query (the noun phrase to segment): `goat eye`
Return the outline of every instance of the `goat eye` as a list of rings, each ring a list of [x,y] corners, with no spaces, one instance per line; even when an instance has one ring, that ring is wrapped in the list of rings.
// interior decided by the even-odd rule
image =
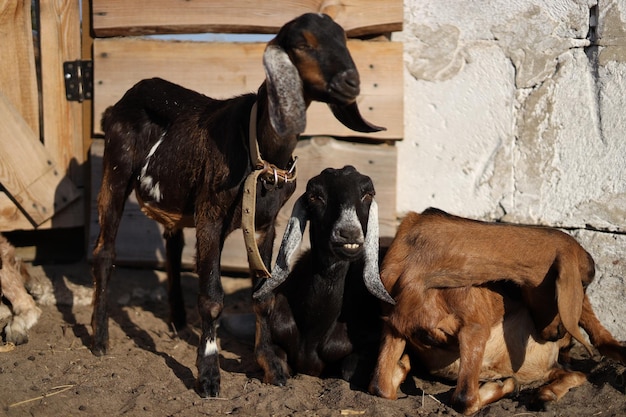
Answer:
[[[322,196],[318,195],[309,195],[309,197],[308,198],[310,203],[315,204],[324,204],[325,202],[324,198]]]
[[[372,200],[374,196],[373,193],[366,193],[362,196],[361,201],[364,202],[370,201]]]

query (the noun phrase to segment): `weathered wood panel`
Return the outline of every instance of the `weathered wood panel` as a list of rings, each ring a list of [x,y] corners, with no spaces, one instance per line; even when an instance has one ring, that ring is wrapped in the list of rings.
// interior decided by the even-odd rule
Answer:
[[[127,39],[96,39],[94,43],[95,92],[94,97],[94,131],[101,134],[100,119],[105,109],[119,100],[126,91],[139,80],[158,76],[215,98],[225,98],[256,91],[264,79],[262,56],[266,44],[257,43],[171,42],[131,38]],[[378,42],[351,40],[348,45],[360,73],[362,85],[359,106],[364,117],[372,123],[386,127],[387,131],[363,135],[375,139],[401,139],[403,135],[403,94],[402,43],[383,41]],[[324,104],[314,102],[308,112],[307,135],[355,136],[359,134],[348,129],[335,120],[332,114]]]
[[[77,186],[82,186],[85,177],[82,165],[85,161],[84,157],[82,131],[82,103],[66,100],[63,63],[67,61],[74,61],[81,58],[81,18],[79,0],[65,1],[40,0],[39,4],[40,20],[40,29],[43,129],[43,136],[44,144],[50,153],[58,168],[63,174],[67,173]]]
[[[18,112],[32,131],[38,134],[39,130],[39,107],[31,19],[31,2],[20,0],[5,0],[0,3],[0,31],[2,38],[0,45],[0,91]]]
[[[403,6],[401,0],[345,0],[341,1],[313,0],[275,0],[271,1],[239,0],[184,1],[174,0],[93,0],[93,30],[97,37],[151,34],[158,33],[275,33],[286,22],[302,14],[309,12],[321,12],[330,15],[346,30],[349,36],[359,36],[401,30],[403,19]]]
[[[284,229],[296,198],[304,192],[307,180],[327,167],[339,168],[347,164],[353,165],[363,173],[373,178],[377,193],[381,239],[389,241],[394,234],[397,226],[395,201],[396,169],[397,154],[395,146],[383,144],[367,145],[336,140],[326,137],[317,137],[310,140],[302,140],[294,153],[299,156],[297,190],[279,214],[274,256],[276,255]],[[127,202],[116,241],[117,263],[124,264],[153,266],[164,264],[165,256],[164,242],[162,238],[163,228],[155,222],[146,217],[140,210],[133,193]],[[90,243],[88,252],[89,258],[99,231],[96,200],[96,195],[100,188],[101,174],[101,161],[104,145],[102,140],[95,140],[92,146],[92,199],[90,221]],[[241,230],[236,230],[227,239],[222,256],[222,266],[224,270],[246,271],[248,267]],[[186,246],[183,252],[183,263],[188,267],[195,266],[195,229],[185,229]]]
[[[63,2],[43,0],[38,2],[39,22],[38,38],[41,46],[42,88],[41,108],[43,124],[40,126],[40,111],[31,22],[31,1],[7,1],[0,6],[0,26],[4,37],[0,47],[0,89],[2,93],[0,108],[3,137],[0,146],[0,182],[9,194],[0,193],[0,231],[25,230],[36,228],[67,227],[84,225],[84,208],[82,195],[67,177],[69,167],[79,167],[84,161],[82,130],[82,116],[74,103],[68,103],[65,98],[62,64],[65,60],[80,59],[80,6],[78,1]],[[84,176],[83,171],[74,170],[73,179],[81,183]],[[43,144],[39,133],[43,134]]]
[[[0,90],[6,99],[20,115],[32,132],[39,132],[39,111],[31,17],[31,2],[19,0],[8,0],[0,3],[0,33],[2,33],[2,41],[0,47]],[[11,230],[11,224],[19,224],[32,229],[32,224],[19,210],[6,194],[0,191],[0,230]]]
[[[80,196],[71,181],[55,165],[53,160],[36,135],[17,111],[4,95],[0,92],[0,131],[4,136],[0,142],[0,182],[13,201],[18,205],[33,225],[38,225],[49,219],[57,212]]]
[[[48,219],[37,225],[36,230],[45,230],[55,228],[65,228],[85,225],[85,209],[84,205],[85,197],[83,190],[77,190],[79,197],[66,207],[56,211],[53,217]],[[5,193],[0,193],[0,232],[23,230],[31,230],[36,228]]]

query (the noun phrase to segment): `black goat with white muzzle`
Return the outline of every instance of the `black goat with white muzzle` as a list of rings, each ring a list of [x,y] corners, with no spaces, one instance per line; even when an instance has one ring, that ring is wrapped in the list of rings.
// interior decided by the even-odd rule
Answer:
[[[287,23],[268,44],[263,57],[266,79],[257,92],[223,100],[217,100],[160,79],[143,80],[130,89],[122,99],[104,113],[102,123],[105,139],[102,186],[98,198],[100,232],[93,252],[94,308],[92,319],[94,355],[106,354],[108,345],[107,288],[115,256],[115,239],[127,197],[133,189],[145,214],[164,225],[171,320],[176,329],[186,326],[186,318],[180,282],[180,270],[184,227],[196,227],[196,271],[199,277],[198,309],[201,320],[201,332],[197,358],[197,391],[202,396],[218,396],[220,387],[220,374],[216,327],[223,308],[224,293],[221,283],[220,257],[224,241],[231,232],[242,225],[242,201],[252,200],[254,219],[245,227],[259,253],[253,268],[253,287],[259,287],[272,257],[276,215],[295,189],[292,153],[306,124],[306,109],[313,100],[328,103],[337,119],[353,130],[368,132],[382,130],[361,118],[356,102],[360,86],[359,75],[347,48],[345,31],[328,16],[321,14],[305,14]],[[260,181],[245,181],[258,176]]]
[[[267,327],[257,328],[256,359],[264,371],[264,382],[283,386],[292,371],[318,376],[335,364],[339,365],[344,378],[350,380],[354,374],[363,372],[368,352],[372,371],[379,342],[380,320],[380,299],[394,303],[382,285],[379,275],[379,232],[377,204],[374,199],[375,192],[372,180],[349,165],[341,169],[326,169],[308,182],[306,191],[296,202],[285,232],[272,277],[254,294],[255,298],[266,299],[264,312],[257,311],[257,318],[264,314],[268,317]],[[291,258],[299,248],[307,221],[309,225],[311,249],[305,252],[291,268]]]

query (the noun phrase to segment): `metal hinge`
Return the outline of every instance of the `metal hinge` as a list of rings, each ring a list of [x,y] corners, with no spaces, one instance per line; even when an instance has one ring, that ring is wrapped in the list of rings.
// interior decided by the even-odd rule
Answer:
[[[68,101],[76,101],[80,102],[92,99],[93,95],[93,62],[91,61],[76,60],[76,61],[63,62],[63,66],[65,83],[66,97]]]

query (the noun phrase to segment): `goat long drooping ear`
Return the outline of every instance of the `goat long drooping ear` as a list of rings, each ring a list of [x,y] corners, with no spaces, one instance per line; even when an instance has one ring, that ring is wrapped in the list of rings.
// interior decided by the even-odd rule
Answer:
[[[302,133],[306,126],[306,104],[303,97],[303,90],[302,81],[297,69],[291,61],[288,55],[281,47],[274,45],[267,45],[263,57],[263,62],[267,79],[267,90],[269,106],[269,115],[272,126],[279,136],[283,137]]]
[[[303,194],[295,203],[284,233],[279,252],[276,260],[276,264],[272,270],[271,278],[267,279],[259,289],[253,294],[253,298],[259,299],[265,296],[271,292],[284,282],[289,275],[291,258],[300,246],[308,217],[305,202],[305,198],[306,194]]]
[[[358,132],[369,133],[387,130],[385,129],[387,128],[374,125],[365,120],[361,115],[356,101],[346,105],[328,104],[334,116],[343,124],[350,129]]]
[[[591,355],[594,355],[591,346],[585,339],[580,331],[579,323],[582,313],[584,299],[585,295],[581,275],[572,262],[561,262],[559,274],[556,280],[556,291],[558,311],[564,328],[578,341],[582,344]]]
[[[363,277],[365,285],[369,292],[378,298],[395,306],[395,300],[389,294],[385,288],[380,278],[379,269],[379,236],[378,209],[376,201],[372,200],[369,213],[367,231],[365,238],[364,249],[364,266]]]

